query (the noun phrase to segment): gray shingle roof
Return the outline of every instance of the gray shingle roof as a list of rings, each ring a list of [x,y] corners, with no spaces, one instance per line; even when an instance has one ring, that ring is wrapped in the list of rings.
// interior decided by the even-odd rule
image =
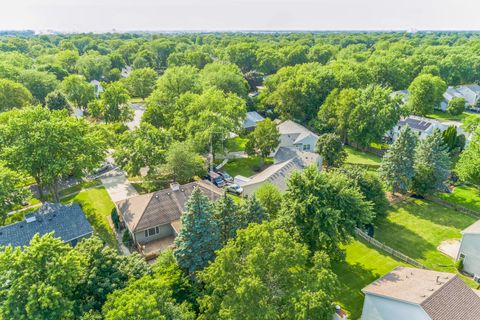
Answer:
[[[408,125],[411,128],[417,130],[424,131],[428,129],[432,124],[432,122],[421,119],[419,119],[411,117],[407,117],[399,121],[398,124],[400,126]]]
[[[216,200],[223,192],[214,186],[209,185],[203,182],[193,182],[180,186],[180,190],[174,191],[170,188],[147,194],[129,198],[125,200],[118,202],[117,206],[120,211],[125,222],[132,232],[141,231],[156,226],[167,224],[179,219],[184,210],[185,204],[195,187],[200,187],[203,193],[211,200]]]
[[[65,205],[59,204],[44,203],[40,209],[26,216],[26,220],[5,226],[0,227],[0,246],[6,246],[11,244],[14,247],[22,247],[28,245],[33,236],[38,233],[41,236],[50,232],[54,232],[54,236],[60,238],[66,242],[76,239],[80,237],[92,234],[93,230],[86,218],[81,208],[78,204]]]

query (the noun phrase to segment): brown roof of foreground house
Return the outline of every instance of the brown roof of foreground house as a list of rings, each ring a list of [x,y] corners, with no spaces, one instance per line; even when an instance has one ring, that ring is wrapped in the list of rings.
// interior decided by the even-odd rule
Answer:
[[[454,274],[427,270],[404,267],[397,267],[393,271],[374,282],[362,290],[365,294],[371,294],[420,305],[430,317],[433,320],[473,320],[480,319],[480,297],[459,278]]]
[[[131,232],[141,231],[156,226],[167,224],[180,219],[180,217],[184,210],[185,204],[195,187],[199,187],[206,196],[211,200],[216,200],[222,194],[221,190],[212,185],[202,181],[198,181],[183,185],[178,186],[176,191],[172,188],[166,189],[151,193],[129,198],[123,201],[117,202],[117,206],[126,224]]]

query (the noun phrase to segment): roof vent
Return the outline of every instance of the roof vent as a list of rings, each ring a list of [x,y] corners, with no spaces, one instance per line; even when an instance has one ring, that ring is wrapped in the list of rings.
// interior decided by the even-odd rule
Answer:
[[[35,214],[33,213],[29,213],[31,214],[26,214],[25,217],[25,221],[28,223],[35,222],[37,219]]]
[[[179,191],[180,189],[180,184],[176,182],[172,183],[170,185],[171,190],[175,192],[175,191]]]

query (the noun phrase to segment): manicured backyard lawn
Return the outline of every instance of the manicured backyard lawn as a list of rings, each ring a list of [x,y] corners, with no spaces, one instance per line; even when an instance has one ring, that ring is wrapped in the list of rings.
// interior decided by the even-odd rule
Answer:
[[[438,197],[453,204],[454,204],[480,212],[480,192],[478,188],[471,186],[456,186],[452,193],[443,193],[437,194]]]
[[[273,163],[273,159],[263,159],[260,157],[251,157],[247,158],[240,158],[229,160],[223,168],[223,169],[233,177],[237,175],[241,175],[247,177],[249,177],[263,170],[264,168]]]
[[[346,145],[345,149],[348,154],[348,156],[345,162],[347,163],[356,164],[376,165],[380,165],[381,161],[381,157],[380,157],[376,155],[360,151]]]
[[[460,239],[462,230],[477,220],[473,217],[461,213],[427,201],[410,198],[395,205],[394,204],[387,217],[376,223],[375,238],[387,245],[415,259],[430,268],[442,271],[455,272],[452,259],[441,253],[437,248],[443,240],[454,239]]]
[[[97,234],[107,243],[113,248],[117,248],[117,245],[114,233],[107,219],[114,207],[114,205],[104,187],[97,187],[92,189],[81,192],[68,198],[62,200],[63,203],[70,203],[74,202],[80,204],[88,220]]]
[[[442,121],[463,121],[470,117],[480,117],[480,115],[475,113],[464,112],[460,115],[456,116],[454,116],[446,112],[435,110],[433,113],[428,115],[427,117],[436,119]]]
[[[337,275],[340,283],[338,296],[335,301],[351,314],[350,319],[359,319],[361,315],[364,297],[361,289],[398,266],[405,264],[378,250],[360,241],[356,240],[345,247],[346,251],[346,262],[333,263],[333,270]]]
[[[237,137],[226,140],[225,146],[226,148],[229,152],[235,152],[244,151],[245,149],[246,144],[248,141],[248,139],[246,138]]]

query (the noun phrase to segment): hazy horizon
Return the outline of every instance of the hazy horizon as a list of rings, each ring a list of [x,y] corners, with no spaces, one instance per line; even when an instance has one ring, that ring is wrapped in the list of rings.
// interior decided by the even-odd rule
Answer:
[[[480,2],[472,0],[427,0],[423,1],[413,0],[396,1],[368,0],[359,1],[351,0],[338,0],[334,2],[323,0],[202,0],[178,0],[174,1],[150,0],[20,0],[3,3],[0,12],[0,30],[52,30],[60,32],[108,32],[114,30],[120,32],[136,31],[153,32],[170,32],[259,31],[403,31],[407,30],[464,31],[480,31],[480,20],[477,15],[480,10]]]

